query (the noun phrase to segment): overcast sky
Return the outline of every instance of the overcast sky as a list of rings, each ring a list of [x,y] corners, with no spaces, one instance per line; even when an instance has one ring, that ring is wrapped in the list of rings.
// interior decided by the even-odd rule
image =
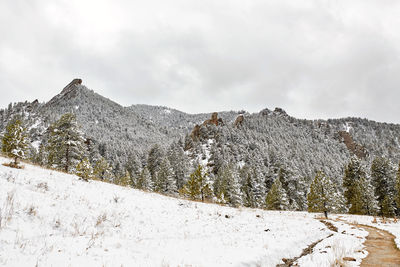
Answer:
[[[374,1],[250,0],[145,0],[96,0],[92,1],[74,0],[0,0],[0,107],[6,107],[8,103],[36,99],[46,102],[74,78],[81,78],[87,87],[125,106],[142,103],[167,106],[191,113],[244,109],[251,112],[257,112],[264,108],[283,107],[290,115],[301,118],[332,118],[352,116],[365,117],[380,121],[400,123],[400,1],[378,0]]]

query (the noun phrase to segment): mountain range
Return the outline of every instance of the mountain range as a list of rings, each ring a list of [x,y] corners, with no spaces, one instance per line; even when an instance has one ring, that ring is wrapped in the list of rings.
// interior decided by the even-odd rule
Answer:
[[[36,100],[15,103],[0,111],[0,132],[3,132],[9,120],[18,115],[22,117],[29,132],[32,156],[37,152],[49,126],[63,114],[69,112],[76,114],[77,120],[86,138],[90,141],[95,152],[105,157],[115,166],[127,168],[132,155],[146,165],[149,150],[156,145],[160,146],[164,151],[174,144],[181,147],[190,163],[200,163],[209,168],[211,173],[217,173],[223,162],[229,162],[241,168],[247,165],[255,168],[264,178],[260,180],[267,189],[282,169],[291,175],[293,181],[304,180],[309,184],[316,171],[322,170],[335,181],[341,183],[344,167],[351,157],[357,157],[367,165],[377,156],[388,158],[395,166],[400,160],[400,124],[382,123],[360,118],[351,118],[320,120],[311,120],[297,119],[289,115],[281,107],[271,110],[267,108],[252,114],[245,111],[226,111],[215,113],[190,114],[166,107],[145,105],[134,105],[125,107],[87,88],[80,79],[75,79],[48,102],[40,103]],[[297,183],[293,183],[293,190],[298,190]]]

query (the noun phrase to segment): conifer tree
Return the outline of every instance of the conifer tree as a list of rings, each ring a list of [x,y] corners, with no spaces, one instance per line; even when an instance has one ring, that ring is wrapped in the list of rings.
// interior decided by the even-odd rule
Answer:
[[[400,163],[399,161],[399,165],[396,175],[396,194],[395,199],[397,206],[397,211],[400,212]]]
[[[70,171],[70,166],[75,166],[81,160],[84,153],[84,140],[83,135],[78,128],[75,115],[71,113],[67,113],[62,115],[60,119],[50,126],[48,131],[50,135],[47,146],[48,156],[48,161],[50,165],[59,168],[63,168],[66,172]]]
[[[125,186],[132,186],[132,181],[131,176],[129,172],[129,171],[126,170],[124,174],[124,175],[121,176],[117,178],[115,183],[118,185]]]
[[[156,192],[169,193],[173,193],[177,192],[176,182],[173,176],[172,170],[169,162],[167,158],[164,158],[161,163],[158,172],[156,173],[155,190]]]
[[[351,199],[351,205],[349,211],[352,214],[371,215],[375,214],[377,210],[377,203],[374,192],[373,188],[369,181],[366,177],[361,177],[354,185],[353,191],[353,195]]]
[[[253,170],[246,165],[241,169],[240,174],[242,178],[242,184],[241,189],[243,196],[243,205],[247,207],[251,207],[253,208],[257,206],[256,203],[253,191],[256,185],[255,184],[252,173],[253,173]]]
[[[331,207],[332,205],[331,200],[333,197],[332,186],[328,177],[322,172],[318,171],[313,181],[310,186],[310,191],[307,196],[308,206],[308,212],[326,212],[331,211]]]
[[[191,174],[189,179],[182,189],[180,191],[181,194],[188,197],[193,200],[199,199],[199,198],[204,202],[205,199],[211,197],[212,195],[212,190],[210,181],[209,181],[207,172],[204,171],[202,166],[199,164],[195,171]]]
[[[149,171],[147,167],[145,166],[142,170],[140,174],[137,179],[136,185],[136,188],[143,190],[151,190],[152,188],[151,180],[151,176]]]
[[[360,177],[365,177],[365,173],[362,167],[361,163],[359,159],[355,157],[352,157],[349,162],[345,169],[345,172],[343,180],[344,192],[344,196],[346,200],[346,203],[349,207],[351,204],[351,202],[354,195],[355,186],[357,182],[362,178]]]
[[[274,182],[266,197],[265,201],[265,205],[267,209],[274,210],[285,210],[288,208],[289,204],[287,196],[285,191],[283,188],[279,178],[276,178]]]
[[[89,158],[84,158],[81,162],[80,161],[76,167],[76,175],[78,176],[85,181],[89,181],[88,180],[93,178],[93,169],[88,159]]]
[[[242,204],[242,195],[240,189],[239,179],[239,175],[235,167],[231,164],[226,164],[221,167],[218,173],[219,188],[216,190],[216,194],[218,201],[225,204],[229,204],[233,206],[237,206]]]
[[[164,157],[164,153],[161,147],[157,144],[154,144],[156,145],[153,145],[148,154],[147,167],[154,181],[155,179],[156,181],[156,173],[158,172],[161,165],[161,163]]]
[[[375,188],[375,194],[377,198],[380,209],[380,215],[384,215],[385,212],[387,214],[394,210],[393,204],[395,196],[394,195],[394,180],[391,173],[390,164],[388,160],[382,157],[376,157],[373,161],[371,167],[371,179],[373,184]],[[386,201],[384,204],[384,200]]]
[[[112,171],[111,167],[110,167],[108,162],[102,157],[100,157],[100,159],[96,161],[94,169],[94,175],[97,179],[104,180],[110,182],[111,182],[113,178]]]
[[[383,199],[381,209],[381,215],[385,217],[389,217],[394,216],[395,212],[393,204],[393,200],[391,196],[390,195],[386,195]]]
[[[24,128],[20,119],[16,118],[7,124],[5,133],[2,139],[2,152],[8,156],[14,158],[13,166],[18,167],[18,160],[25,158],[25,154],[28,146],[27,139],[26,128]]]

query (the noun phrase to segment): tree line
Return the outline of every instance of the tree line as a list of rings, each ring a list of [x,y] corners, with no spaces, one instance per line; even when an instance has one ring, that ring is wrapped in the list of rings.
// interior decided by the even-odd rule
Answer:
[[[400,214],[400,164],[397,169],[392,166],[389,160],[383,157],[376,157],[368,168],[357,157],[352,157],[343,169],[342,183],[337,183],[338,179],[332,179],[321,170],[315,171],[314,178],[303,177],[299,179],[292,179],[288,170],[282,167],[276,169],[273,176],[268,177],[264,171],[252,164],[239,164],[224,159],[223,153],[212,146],[209,161],[201,157],[194,157],[184,150],[187,140],[178,140],[165,149],[155,143],[148,152],[142,155],[132,154],[124,166],[114,165],[101,154],[93,152],[92,143],[80,130],[74,114],[68,112],[48,127],[36,154],[30,160],[41,165],[73,173],[85,180],[95,179],[144,190],[170,195],[179,195],[194,200],[214,202],[234,206],[258,207],[274,210],[307,210],[311,212],[347,212],[353,214],[392,216]],[[29,141],[29,137],[21,119],[15,118],[9,122],[2,138],[2,152],[13,158],[12,167],[18,167],[19,159],[27,158],[26,153]],[[103,146],[99,151],[106,150]]]

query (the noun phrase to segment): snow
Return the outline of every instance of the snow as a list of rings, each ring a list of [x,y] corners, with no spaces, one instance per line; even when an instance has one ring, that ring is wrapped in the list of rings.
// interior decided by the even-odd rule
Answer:
[[[368,253],[364,248],[363,244],[368,234],[368,232],[345,223],[328,221],[338,228],[338,232],[332,232],[333,236],[325,239],[315,246],[312,253],[301,258],[296,262],[301,266],[315,267],[326,266],[359,266],[362,259],[366,257]],[[351,257],[357,260],[355,262],[349,261],[344,262],[340,261],[345,257]]]
[[[42,123],[42,120],[39,119],[35,121],[28,129],[30,131],[31,129],[35,129],[39,127]]]
[[[211,157],[211,146],[214,142],[214,140],[212,139],[208,139],[206,143],[204,143],[201,145],[202,149],[202,153],[200,153],[198,157],[199,161],[199,162],[202,166],[206,168],[209,161]],[[203,156],[204,154],[204,158]]]
[[[346,132],[350,133],[351,128],[352,130],[351,122],[346,122],[344,126]]]
[[[36,140],[36,141],[31,142],[32,147],[35,148],[36,151],[39,151],[39,149],[41,142],[40,140]]]
[[[351,215],[345,214],[347,215],[337,215],[336,217],[347,222],[351,223],[355,223],[362,224],[374,227],[382,230],[386,230],[387,231],[395,236],[395,241],[398,248],[400,249],[400,223],[399,221],[395,222],[393,219],[386,219],[383,222],[381,217],[376,217],[376,222],[374,221],[374,217],[372,216],[358,215]]]
[[[171,114],[171,110],[169,109],[164,109],[163,112],[165,114]]]
[[[237,209],[211,204],[192,202],[145,192],[96,181],[85,182],[80,180],[75,176],[24,164],[24,169],[13,169],[0,165],[0,205],[3,219],[10,213],[10,220],[1,222],[0,235],[0,265],[15,266],[191,266],[273,266],[282,263],[281,258],[292,258],[301,254],[302,250],[312,243],[327,236],[331,232],[311,214],[304,212],[278,212],[244,208]],[[0,158],[0,163],[9,162],[9,159]],[[14,196],[12,201],[7,201],[7,195]]]

